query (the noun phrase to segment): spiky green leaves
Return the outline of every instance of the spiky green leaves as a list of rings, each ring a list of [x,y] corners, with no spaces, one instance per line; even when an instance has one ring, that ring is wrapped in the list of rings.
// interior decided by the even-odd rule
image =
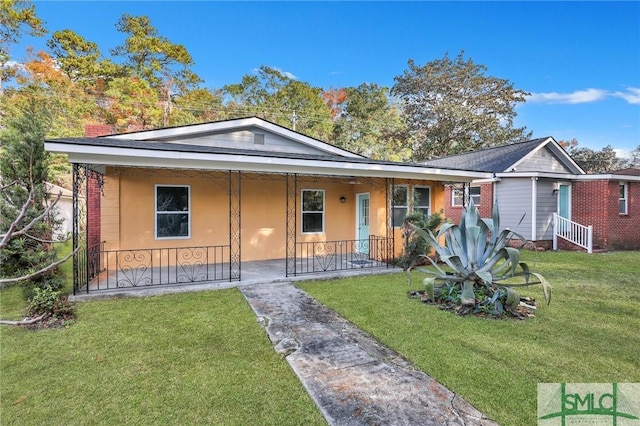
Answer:
[[[489,304],[491,312],[502,312],[503,307],[513,311],[520,305],[520,297],[513,287],[541,284],[546,302],[550,304],[551,294],[551,286],[545,278],[538,273],[531,272],[525,263],[520,263],[520,250],[511,246],[514,240],[520,240],[524,246],[525,240],[522,236],[508,229],[501,230],[499,214],[496,203],[491,219],[481,218],[476,207],[471,203],[462,216],[459,225],[448,223],[441,226],[436,236],[432,231],[415,227],[416,232],[435,250],[440,260],[445,263],[445,268],[427,256],[423,257],[431,263],[432,268],[416,268],[431,276],[424,279],[425,290],[433,301],[438,290],[437,281],[458,286],[460,293],[460,302],[463,307],[472,307],[479,304]],[[526,280],[524,284],[501,284],[500,281],[520,275]],[[475,292],[479,289],[483,289],[485,295],[478,300]],[[444,239],[444,245],[440,244]]]

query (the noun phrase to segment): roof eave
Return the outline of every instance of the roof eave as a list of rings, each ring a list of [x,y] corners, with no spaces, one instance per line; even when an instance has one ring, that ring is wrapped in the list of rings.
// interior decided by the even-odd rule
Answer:
[[[310,174],[415,179],[428,180],[469,182],[475,179],[492,178],[492,173],[453,170],[437,168],[429,168],[416,165],[367,162],[333,161],[329,159],[307,159],[230,154],[164,151],[149,151],[137,149],[116,147],[96,147],[47,141],[45,146],[48,151],[66,153],[71,163],[99,164],[113,166],[214,170],[235,170],[253,172],[303,173]]]

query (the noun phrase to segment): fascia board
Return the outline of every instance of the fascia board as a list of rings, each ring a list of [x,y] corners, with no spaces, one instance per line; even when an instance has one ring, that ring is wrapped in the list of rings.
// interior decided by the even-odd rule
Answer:
[[[585,181],[602,180],[606,180],[628,182],[640,182],[640,176],[629,175],[613,174],[587,174],[583,175],[575,176],[575,180]]]
[[[507,173],[496,173],[496,177],[503,179],[505,178],[528,177],[535,177],[559,179],[578,181],[609,180],[615,181],[636,182],[640,182],[640,176],[612,174],[565,174],[542,172],[509,172]]]
[[[556,179],[573,180],[582,175],[568,174],[559,173],[541,172],[507,172],[505,173],[496,173],[495,176],[502,179],[507,178],[527,177],[528,178],[532,177],[551,178]]]
[[[492,177],[491,173],[452,170],[447,169],[427,168],[417,166],[369,163],[337,162],[329,160],[310,160],[226,154],[208,154],[185,152],[153,151],[154,156],[149,156],[149,152],[137,149],[125,148],[103,147],[98,154],[95,149],[88,150],[86,146],[46,142],[47,151],[67,153],[70,162],[76,163],[99,164],[117,166],[174,168],[212,170],[235,170],[255,172],[269,172],[374,177],[448,181],[471,181],[475,179],[484,179]]]
[[[111,135],[106,137],[121,140],[129,140],[148,141],[171,137],[190,136],[204,133],[232,131],[245,129],[248,127],[255,127],[284,137],[325,152],[352,158],[364,158],[363,156],[338,148],[285,128],[265,121],[255,117],[221,122],[199,124],[172,128],[144,131],[119,135]]]

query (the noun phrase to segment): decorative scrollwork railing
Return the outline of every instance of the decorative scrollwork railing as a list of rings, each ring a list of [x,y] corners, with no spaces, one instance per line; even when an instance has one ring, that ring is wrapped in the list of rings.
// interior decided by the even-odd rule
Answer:
[[[388,239],[384,237],[371,236],[367,239],[359,240],[348,240],[301,242],[296,242],[296,275],[332,271],[359,269],[389,266],[386,259]]]
[[[199,283],[219,281],[232,281],[232,274],[230,260],[230,246],[226,245],[214,246],[123,250],[90,250],[87,268],[91,271],[89,284],[85,291],[103,290],[189,283]]]

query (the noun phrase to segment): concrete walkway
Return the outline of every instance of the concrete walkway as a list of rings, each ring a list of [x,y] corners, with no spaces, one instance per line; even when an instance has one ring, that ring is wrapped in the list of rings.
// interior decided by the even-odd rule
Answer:
[[[277,283],[243,286],[239,287],[264,327],[276,350],[284,356],[311,396],[330,425],[495,425],[467,402],[435,381],[391,350],[381,345],[371,337],[290,283]]]

